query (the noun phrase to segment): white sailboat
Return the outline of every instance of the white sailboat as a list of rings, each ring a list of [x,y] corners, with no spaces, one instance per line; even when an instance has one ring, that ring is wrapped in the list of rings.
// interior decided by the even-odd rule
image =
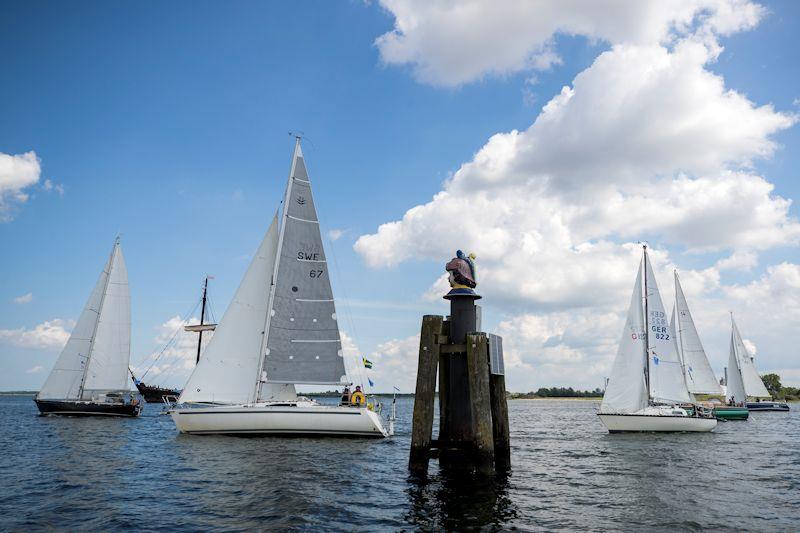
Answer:
[[[688,391],[693,395],[697,394],[722,395],[723,391],[714,374],[700,339],[681,286],[677,271],[674,273],[675,287],[675,305],[672,318],[672,328],[676,335],[676,342],[679,356],[682,362]]]
[[[708,432],[716,427],[717,421],[704,410],[695,407],[692,415],[679,405],[691,403],[691,397],[686,385],[682,365],[676,349],[674,335],[668,322],[645,246],[629,308],[627,319],[598,416],[610,432]]]
[[[726,375],[726,396],[729,403],[734,404],[743,403],[751,411],[789,411],[789,403],[772,401],[772,396],[766,388],[755,367],[753,360],[744,344],[736,323],[731,313],[732,328],[729,360]],[[753,398],[757,401],[746,401]]]
[[[348,385],[335,306],[312,191],[298,137],[296,141],[280,222],[276,214],[215,334],[184,388],[177,405],[170,413],[178,429],[183,433],[198,434],[325,435],[342,436],[388,437],[390,433],[379,414],[367,406],[338,406],[322,405],[296,394],[295,384]]]
[[[130,354],[131,323],[130,298],[126,266],[118,238],[114,244],[109,258],[72,332],[53,369],[34,400],[42,414],[136,416],[140,413],[141,404],[131,396],[127,377]]]

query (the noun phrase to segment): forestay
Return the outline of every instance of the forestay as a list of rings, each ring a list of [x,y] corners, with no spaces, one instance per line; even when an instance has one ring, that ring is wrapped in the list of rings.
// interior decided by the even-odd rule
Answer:
[[[347,381],[346,377],[336,313],[327,264],[309,178],[298,138],[295,149],[286,195],[271,309],[268,325],[267,342],[263,370],[268,383],[281,383],[339,384]]]
[[[677,343],[684,367],[687,387],[692,394],[722,394],[722,390],[711,368],[694,323],[676,271],[674,275],[676,296],[675,313],[677,320],[673,320],[672,326],[677,338]]]
[[[732,317],[733,340],[735,353],[738,361],[742,376],[745,391],[747,396],[761,398],[771,398],[771,397],[756,369],[752,359],[747,349],[742,340],[740,333],[736,324]]]
[[[650,381],[650,395],[654,402],[660,403],[683,402],[688,403],[692,401],[686,386],[682,365],[676,349],[676,345],[672,328],[669,324],[654,274],[646,252],[644,256],[646,283],[647,314],[649,371]]]
[[[646,388],[644,376],[645,333],[644,318],[642,306],[642,267],[640,263],[635,285],[631,299],[625,325],[621,336],[617,353],[601,405],[601,413],[634,413],[646,407],[648,403],[648,394]]]
[[[111,269],[114,256],[112,252],[106,263],[65,346],[59,356],[54,367],[37,396],[40,399],[79,399],[85,364],[88,359],[97,323],[109,273]]]
[[[247,403],[251,401],[259,376],[260,351],[262,347],[264,327],[266,323],[269,294],[277,250],[279,233],[278,228],[278,218],[276,214],[265,236],[257,250],[233,298],[200,360],[191,375],[179,399],[180,403],[215,403],[232,404]]]
[[[736,353],[736,346],[735,335],[732,329],[728,366],[726,378],[726,399],[730,401],[741,402],[746,402],[746,394],[737,356]]]

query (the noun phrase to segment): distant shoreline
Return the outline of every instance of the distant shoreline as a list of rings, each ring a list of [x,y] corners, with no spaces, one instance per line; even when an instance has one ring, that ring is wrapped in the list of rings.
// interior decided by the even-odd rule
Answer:
[[[603,397],[525,397],[521,396],[517,397],[511,396],[507,399],[516,401],[519,400],[542,401],[552,400],[567,401],[601,401]]]

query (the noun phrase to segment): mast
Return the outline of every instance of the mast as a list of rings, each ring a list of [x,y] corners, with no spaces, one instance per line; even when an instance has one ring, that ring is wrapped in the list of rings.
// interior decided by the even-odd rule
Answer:
[[[643,244],[643,259],[644,298],[645,328],[645,351],[644,355],[645,361],[645,380],[648,396],[648,400],[651,398],[649,364],[649,353],[650,349],[649,342],[649,328],[648,305],[648,295],[647,272],[647,245]]]
[[[204,325],[204,319],[206,306],[208,281],[208,274],[205,278],[202,299],[200,323],[201,326]],[[200,329],[198,337],[198,341],[196,359],[196,363],[200,363],[199,362],[201,351],[202,339],[203,331],[204,330]]]
[[[283,204],[283,210],[276,253],[276,257],[272,273],[270,291],[267,306],[266,320],[264,327],[257,371],[253,396],[253,403],[257,403],[262,383],[262,377],[264,361],[266,354],[272,311],[276,288],[277,279],[285,231],[288,220],[288,205],[291,195],[297,157],[300,152],[301,136],[295,135],[296,142],[292,158],[292,162],[284,199]]]
[[[97,312],[98,316],[96,321],[95,321],[84,368],[78,393],[78,399],[81,399],[83,395],[85,383],[88,372],[97,331],[104,302],[110,280],[110,275],[114,265],[114,255],[121,239],[117,236],[110,255],[108,272],[106,272],[106,278]]]
[[[683,377],[684,385],[689,393],[690,398],[695,399],[694,394],[690,391],[688,386],[686,366],[684,355],[683,336],[680,315],[681,317],[681,311],[678,304],[679,277],[678,279],[677,269],[674,269],[675,293],[675,306],[674,308],[675,318],[674,322],[678,323],[676,328],[673,323],[674,333],[678,338],[678,342],[677,346],[678,350],[678,356],[680,363]]]

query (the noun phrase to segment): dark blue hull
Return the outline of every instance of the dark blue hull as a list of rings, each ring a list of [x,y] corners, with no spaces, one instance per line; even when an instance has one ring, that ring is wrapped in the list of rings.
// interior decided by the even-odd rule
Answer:
[[[35,399],[36,403],[41,415],[91,416],[111,416],[134,417],[139,416],[141,409],[141,404],[121,403],[99,403],[83,401],[53,400],[43,400]]]
[[[789,405],[784,402],[747,402],[746,405],[749,411],[789,411],[790,409]]]

